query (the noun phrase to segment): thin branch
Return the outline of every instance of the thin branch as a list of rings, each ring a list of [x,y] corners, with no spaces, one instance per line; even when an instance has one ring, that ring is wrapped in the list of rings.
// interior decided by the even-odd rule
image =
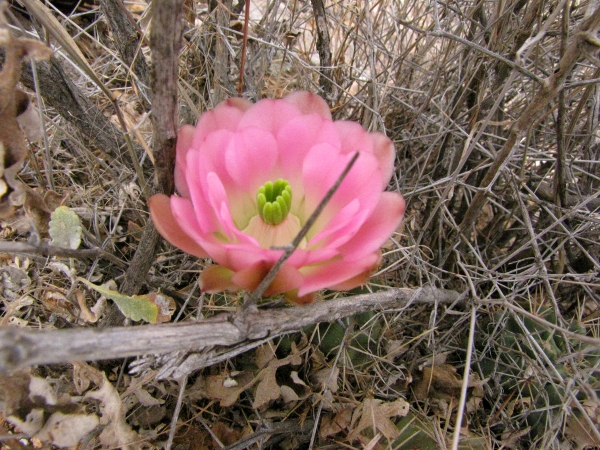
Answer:
[[[454,291],[426,287],[418,289],[395,289],[369,294],[340,298],[307,306],[254,312],[239,311],[235,314],[222,314],[198,322],[98,329],[88,327],[57,330],[40,330],[7,326],[0,327],[0,373],[5,373],[25,366],[120,358],[150,354],[161,354],[180,351],[191,351],[198,352],[217,346],[232,346],[252,340],[258,340],[300,331],[307,326],[322,322],[330,322],[346,317],[368,311],[404,308],[413,303],[454,303],[460,299],[460,295]],[[243,328],[236,325],[243,314]],[[189,367],[182,369],[183,373],[190,373]]]
[[[238,85],[238,96],[242,97],[243,90],[244,84],[244,76],[246,56],[247,49],[248,35],[248,27],[250,16],[250,0],[245,0],[245,8],[243,30],[243,37],[241,58],[240,65],[240,69]]]
[[[473,42],[437,28],[435,31],[429,32],[430,35],[440,37],[451,39],[479,52],[504,63],[508,66],[516,70],[541,85],[544,84],[543,80],[533,73],[521,65],[502,56],[501,55]]]
[[[557,95],[563,87],[567,77],[575,65],[584,54],[598,49],[600,43],[594,34],[600,26],[600,9],[597,9],[583,24],[570,40],[564,55],[559,62],[556,70],[543,84],[539,91],[515,122],[505,143],[501,150],[497,153],[496,157],[479,185],[478,191],[469,206],[459,227],[459,233],[468,233],[485,205],[487,192],[491,189],[502,168],[513,153],[522,136],[544,111],[547,106]]]
[[[323,0],[311,0],[312,5],[315,18],[317,34],[317,48],[320,62],[319,73],[319,85],[326,97],[330,96],[332,92],[332,55],[330,45],[330,38],[327,23],[325,8]]]
[[[101,258],[111,262],[116,265],[122,268],[127,267],[126,263],[114,255],[100,248],[82,249],[73,249],[54,246],[43,243],[36,244],[36,245],[23,242],[18,242],[0,241],[0,252],[4,253],[31,254],[47,256],[55,256],[73,258],[79,258],[94,259]]]
[[[152,111],[151,116],[153,127],[153,152],[155,163],[155,192],[170,194],[174,191],[174,171],[178,118],[178,95],[177,91],[179,72],[179,55],[182,44],[183,22],[183,0],[172,1],[168,0],[157,0],[152,4],[153,19],[150,35],[153,62],[152,71]],[[138,292],[154,260],[154,252],[161,239],[152,222],[148,220],[145,226],[144,232],[121,288],[121,292],[127,295],[132,295]]]

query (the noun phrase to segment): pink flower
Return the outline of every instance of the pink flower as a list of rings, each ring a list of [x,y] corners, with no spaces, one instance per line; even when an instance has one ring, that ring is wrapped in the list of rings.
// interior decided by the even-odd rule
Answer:
[[[301,244],[287,261],[265,295],[285,294],[288,299],[297,303],[311,303],[316,291],[326,288],[345,290],[363,284],[381,261],[380,247],[398,227],[405,209],[404,198],[398,193],[384,191],[393,173],[395,153],[392,142],[380,132],[368,133],[357,123],[346,121],[332,121],[330,110],[324,100],[310,92],[295,92],[279,100],[265,99],[254,104],[244,99],[232,98],[203,114],[196,127],[183,126],[178,137],[175,176],[176,188],[179,194],[169,197],[161,194],[153,196],[149,203],[151,216],[158,231],[170,243],[186,252],[201,258],[210,258],[218,264],[205,268],[200,277],[202,289],[207,292],[255,288],[282,254],[282,250],[273,248],[290,244],[357,150],[360,157]]]

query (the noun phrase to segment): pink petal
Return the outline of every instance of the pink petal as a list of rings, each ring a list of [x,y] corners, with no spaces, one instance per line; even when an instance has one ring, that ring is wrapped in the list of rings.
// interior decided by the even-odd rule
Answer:
[[[284,264],[274,280],[263,296],[267,297],[280,294],[289,291],[293,290],[298,288],[302,282],[303,277],[294,267]],[[249,291],[254,291],[266,276],[273,265],[272,263],[260,262],[245,269],[238,271],[232,276],[232,280],[237,285]]]
[[[295,105],[304,114],[317,114],[328,120],[332,120],[330,108],[327,103],[319,95],[306,91],[297,91],[289,94],[284,97],[284,100]]]
[[[296,249],[286,263],[292,265],[297,268],[300,268],[304,266],[323,262],[333,258],[339,254],[335,248],[325,247],[318,248],[309,250],[303,249]]]
[[[210,234],[221,230],[221,225],[211,206],[201,197],[195,201],[181,197],[172,196],[171,199],[171,206],[173,214],[176,219],[182,218],[188,215],[190,216],[185,220],[189,223],[193,223],[198,228],[197,233],[204,234]]]
[[[218,229],[208,233],[204,233],[201,229],[197,219],[196,212],[193,207],[190,200],[183,198],[179,198],[176,202],[172,197],[172,210],[174,219],[176,220],[184,234],[188,235],[192,240],[202,247],[207,255],[219,264],[226,266],[226,251],[223,240],[227,238],[222,231],[219,220],[217,222]]]
[[[244,191],[250,193],[256,193],[259,187],[267,181],[272,181],[273,174],[273,170],[277,163],[279,155],[277,144],[272,134],[258,128],[252,127],[247,127],[235,134],[226,151],[225,156],[226,166],[229,174],[235,183]]]
[[[248,110],[247,110],[239,124],[238,129],[242,129],[246,127],[255,127],[263,129],[275,136],[282,127],[294,118],[300,116],[301,114],[297,107],[284,100],[263,99],[256,103]]]
[[[258,244],[255,245],[251,243],[245,243],[241,244],[225,244],[224,246],[227,257],[227,267],[228,267],[237,272],[259,263],[269,262],[271,265],[279,259],[283,251],[279,250],[262,249]]]
[[[223,129],[232,131],[236,130],[246,111],[252,107],[252,103],[246,99],[238,98],[231,98],[217,105],[217,107],[202,114],[195,129],[194,142],[195,146],[206,138],[212,131]]]
[[[341,148],[343,153],[353,153],[357,151],[369,153],[373,153],[373,141],[370,134],[358,123],[350,121],[336,121],[334,123],[342,140],[342,144]]]
[[[298,296],[303,296],[311,292],[315,292],[322,289],[335,286],[354,278],[375,266],[379,258],[378,254],[374,253],[370,255],[366,255],[362,260],[349,262],[341,258],[313,266],[300,268],[300,272],[304,275],[304,281],[298,292]]]
[[[327,225],[337,211],[356,199],[360,202],[361,208],[369,211],[373,209],[381,192],[381,185],[376,180],[382,179],[378,160],[371,154],[361,152],[358,159],[336,192],[310,232],[308,238],[310,239]],[[304,161],[303,174],[303,182],[305,187],[306,205],[306,212],[307,216],[312,213],[343,171],[353,155],[349,154],[332,156],[330,152],[320,146],[315,146],[309,153]]]
[[[176,146],[176,158],[174,175],[175,179],[175,187],[179,194],[185,197],[189,198],[189,190],[187,181],[185,175],[187,164],[186,160],[187,154],[191,147],[195,128],[190,125],[183,125],[179,131]]]
[[[359,230],[348,243],[338,247],[339,252],[344,255],[345,259],[351,261],[362,258],[366,254],[372,253],[381,247],[397,228],[401,221],[405,210],[405,202],[403,198],[399,193],[393,192],[383,192],[374,211]]]
[[[302,192],[302,168],[304,159],[312,147],[318,144],[327,144],[334,148],[339,148],[341,144],[336,128],[331,121],[326,120],[315,114],[301,116],[294,119],[282,127],[276,137],[277,143],[279,150],[279,160],[278,164],[282,171],[282,177],[290,182],[293,192]],[[297,195],[292,197],[295,205],[301,200],[302,195]]]
[[[207,253],[204,248],[197,244],[194,239],[187,234],[181,227],[173,215],[171,207],[171,201],[165,194],[156,194],[150,198],[148,202],[151,218],[157,230],[168,242],[186,252],[200,258],[204,258],[208,257]]]
[[[189,152],[187,157],[188,165],[186,175],[190,184],[194,184],[195,188],[205,191],[207,187],[206,182],[206,176],[211,172],[215,172],[226,184],[231,184],[231,179],[227,171],[225,160],[225,156],[226,150],[233,140],[234,133],[227,130],[219,130],[210,134],[203,142],[194,144],[194,150]]]
[[[349,234],[348,239],[354,234],[351,230],[355,231],[361,226],[365,219],[357,220],[357,214],[359,214],[360,206],[360,202],[356,199],[355,199],[335,214],[335,215],[323,229],[308,243],[308,248],[315,248],[319,242],[335,234],[337,236],[340,234]],[[335,247],[340,244],[328,240],[326,245],[330,247]]]
[[[382,133],[378,132],[369,133],[373,141],[373,152],[375,156],[379,161],[382,174],[382,189],[385,189],[389,183],[395,170],[395,159],[396,155],[393,142],[386,136]]]
[[[333,184],[330,180],[332,172],[335,172],[334,182],[345,167],[344,162],[340,156],[338,149],[326,143],[319,143],[311,148],[309,152],[304,159],[302,170],[302,176],[304,187],[304,192],[309,202],[307,206],[311,209],[308,212],[309,216],[323,197]]]
[[[376,269],[380,265],[381,261],[381,251],[376,252],[378,258],[377,262],[373,266],[368,268],[364,271],[357,275],[343,282],[336,285],[330,287],[330,289],[336,290],[340,290],[345,291],[353,289],[365,284]]]
[[[212,293],[218,293],[227,290],[236,291],[240,289],[239,287],[231,281],[232,276],[234,272],[224,267],[217,265],[212,265],[203,270],[200,275],[200,287],[203,292]]]
[[[227,236],[230,241],[235,241],[240,240],[247,241],[249,237],[240,231],[235,224],[231,214],[228,196],[223,183],[216,173],[212,172],[206,176],[207,186],[207,191],[205,195],[209,205],[215,213],[222,230]]]

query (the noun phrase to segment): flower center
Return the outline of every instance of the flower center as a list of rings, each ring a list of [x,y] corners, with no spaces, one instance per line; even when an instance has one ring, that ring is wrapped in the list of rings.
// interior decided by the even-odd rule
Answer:
[[[277,225],[284,221],[290,211],[292,196],[292,191],[288,181],[281,179],[274,182],[269,181],[259,188],[257,195],[258,214],[263,221],[270,225]]]

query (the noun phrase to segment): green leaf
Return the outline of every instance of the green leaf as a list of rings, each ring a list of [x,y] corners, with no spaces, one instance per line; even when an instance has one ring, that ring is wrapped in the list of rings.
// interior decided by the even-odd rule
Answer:
[[[81,238],[82,230],[80,218],[76,213],[66,206],[59,206],[51,215],[51,220],[49,224],[49,232],[51,239],[51,245],[73,249],[77,249],[81,242]]]
[[[175,303],[173,299],[159,293],[151,293],[144,295],[127,296],[101,286],[96,285],[82,278],[77,279],[82,282],[102,295],[113,300],[121,312],[128,318],[134,321],[143,321],[154,324],[169,321],[175,309]]]

